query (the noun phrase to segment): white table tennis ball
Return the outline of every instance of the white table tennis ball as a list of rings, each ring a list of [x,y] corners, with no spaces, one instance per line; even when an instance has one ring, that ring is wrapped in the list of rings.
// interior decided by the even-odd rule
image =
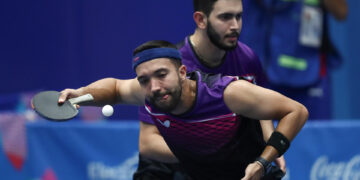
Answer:
[[[111,116],[113,114],[114,110],[112,106],[110,105],[105,105],[102,109],[102,114],[107,117]]]

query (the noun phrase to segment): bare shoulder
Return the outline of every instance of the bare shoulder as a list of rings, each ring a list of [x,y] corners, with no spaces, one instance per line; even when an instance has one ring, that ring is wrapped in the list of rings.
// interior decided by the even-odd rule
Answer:
[[[225,88],[224,92],[224,96],[233,96],[231,95],[239,94],[241,92],[248,91],[252,89],[255,85],[245,80],[237,80],[232,82]]]

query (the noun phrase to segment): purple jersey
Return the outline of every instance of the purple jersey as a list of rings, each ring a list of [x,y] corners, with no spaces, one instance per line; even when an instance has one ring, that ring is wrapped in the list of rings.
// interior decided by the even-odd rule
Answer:
[[[266,79],[264,75],[260,61],[257,56],[249,47],[242,43],[238,41],[238,45],[235,50],[228,51],[223,59],[221,64],[217,67],[212,68],[208,67],[202,63],[201,59],[197,56],[189,40],[189,37],[186,37],[185,40],[178,44],[178,48],[182,56],[182,63],[187,67],[187,71],[190,72],[195,70],[199,70],[206,73],[222,74],[226,75],[235,76],[239,76],[261,86],[265,86]],[[144,107],[139,107],[139,119],[144,122],[152,124],[154,123],[151,119],[146,113]]]
[[[240,179],[247,164],[253,161],[262,152],[264,143],[260,137],[255,135],[256,131],[251,125],[248,121],[254,121],[237,115],[230,110],[225,103],[223,97],[223,93],[228,84],[237,79],[237,77],[231,76],[221,76],[220,74],[212,75],[195,71],[191,73],[189,78],[197,81],[197,85],[196,98],[192,107],[184,114],[176,116],[156,110],[157,109],[147,103],[145,107],[147,112],[149,113],[167,144],[172,151],[192,176],[202,179],[206,179],[218,177],[235,177]]]
[[[207,67],[200,58],[196,54],[192,45],[190,42],[189,37],[188,37],[181,43],[177,45],[182,56],[182,63],[187,67],[187,71],[190,72],[197,70],[207,73],[221,74],[233,76],[239,76],[251,81],[260,86],[264,86],[265,82],[265,78],[260,61],[256,54],[246,45],[238,41],[238,45],[234,50],[228,51],[222,60],[222,63],[217,67]]]

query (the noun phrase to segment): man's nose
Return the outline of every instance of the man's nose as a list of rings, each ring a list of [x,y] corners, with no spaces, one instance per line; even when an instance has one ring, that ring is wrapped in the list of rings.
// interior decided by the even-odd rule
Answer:
[[[160,83],[156,80],[152,79],[151,82],[151,89],[150,87],[151,91],[152,92],[156,92],[160,90]]]
[[[238,19],[234,17],[231,21],[231,23],[230,21],[231,25],[230,28],[233,30],[238,30],[240,27],[241,20]]]

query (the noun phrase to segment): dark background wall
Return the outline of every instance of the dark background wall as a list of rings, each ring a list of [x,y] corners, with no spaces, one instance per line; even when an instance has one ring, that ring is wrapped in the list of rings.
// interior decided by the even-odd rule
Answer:
[[[28,1],[22,0],[0,1],[0,64],[0,94],[4,95],[27,91],[50,90],[61,90],[65,88],[77,88],[99,79],[108,77],[131,78],[135,76],[131,68],[132,50],[145,41],[159,39],[167,40],[174,43],[183,40],[185,36],[193,32],[195,26],[192,19],[192,1],[179,1],[157,0],[152,1],[86,0],[57,0],[53,1],[43,0]],[[136,108],[125,106],[115,111],[122,115],[112,117],[120,118],[133,119],[137,117]]]
[[[107,77],[130,78],[135,76],[131,69],[132,50],[145,41],[157,39],[163,39],[176,43],[193,32],[195,25],[192,19],[192,1],[180,1],[158,0],[149,1],[89,0],[36,0],[32,1],[18,0],[7,1],[1,0],[0,8],[0,95],[4,96],[28,91],[51,90],[61,90],[65,88],[77,88],[99,79]],[[359,94],[360,86],[356,79],[359,77],[359,37],[360,27],[359,12],[360,2],[356,0],[349,0],[350,13],[347,21],[343,23],[333,22],[331,31],[339,48],[345,57],[344,64],[341,68],[333,73],[334,81],[334,112],[335,118],[360,118],[360,98]],[[137,119],[136,107],[118,107],[116,118]]]

